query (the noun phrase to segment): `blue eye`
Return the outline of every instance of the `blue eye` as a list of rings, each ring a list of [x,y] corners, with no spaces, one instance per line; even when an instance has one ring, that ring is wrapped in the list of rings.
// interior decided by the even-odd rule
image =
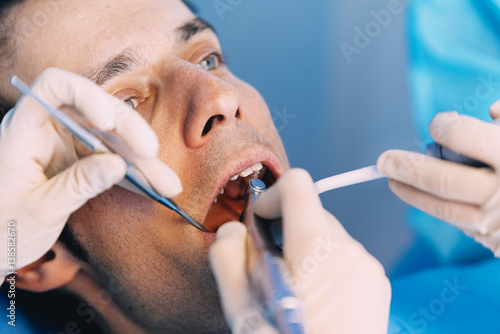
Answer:
[[[214,58],[216,57],[212,55],[208,57],[207,57],[201,61],[198,65],[203,69],[207,71],[210,71],[216,68],[218,63],[216,58]]]
[[[221,65],[225,64],[222,54],[219,52],[215,52],[211,54],[210,54],[199,63],[198,64],[201,68],[207,71],[211,71],[216,69]]]
[[[134,109],[138,106],[136,105],[138,104],[134,103],[134,99],[133,98],[129,98],[129,99],[123,101],[127,104],[133,109]]]

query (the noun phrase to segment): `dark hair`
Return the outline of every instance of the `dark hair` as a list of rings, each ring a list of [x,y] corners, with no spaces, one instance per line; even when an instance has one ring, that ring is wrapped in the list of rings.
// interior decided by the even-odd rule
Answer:
[[[10,11],[14,6],[22,4],[25,0],[0,0],[0,71],[5,67],[6,60],[13,59],[14,55],[14,43],[12,35],[13,27],[13,21],[8,19]],[[1,123],[6,113],[15,106],[16,101],[2,90],[0,88],[0,123]],[[188,0],[181,0],[191,11],[195,13],[198,11],[197,7]]]

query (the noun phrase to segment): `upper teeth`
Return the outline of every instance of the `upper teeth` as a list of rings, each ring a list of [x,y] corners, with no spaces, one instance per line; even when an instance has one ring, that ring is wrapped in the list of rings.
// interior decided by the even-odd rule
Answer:
[[[238,177],[242,177],[244,178],[248,176],[253,173],[255,173],[259,171],[263,168],[263,165],[261,163],[257,163],[252,166],[244,170],[238,174],[230,178],[230,181],[235,181]],[[219,195],[224,194],[224,187],[220,190]],[[217,201],[217,196],[214,200],[214,203],[218,202]]]
[[[263,167],[264,166],[260,163],[256,163],[256,164],[244,170],[238,174],[230,178],[231,181],[233,181],[237,179],[240,176],[244,178],[255,172],[260,171]]]

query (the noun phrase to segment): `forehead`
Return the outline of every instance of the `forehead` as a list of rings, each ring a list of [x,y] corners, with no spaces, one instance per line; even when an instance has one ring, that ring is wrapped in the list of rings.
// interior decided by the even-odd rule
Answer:
[[[138,50],[141,54],[154,56],[158,47],[165,51],[175,46],[179,36],[175,33],[177,27],[195,17],[180,0],[89,0],[85,1],[67,0],[30,0],[15,10],[13,17],[16,19],[16,53],[17,63],[29,79],[34,79],[43,69],[53,66],[79,73],[84,73],[124,49]]]

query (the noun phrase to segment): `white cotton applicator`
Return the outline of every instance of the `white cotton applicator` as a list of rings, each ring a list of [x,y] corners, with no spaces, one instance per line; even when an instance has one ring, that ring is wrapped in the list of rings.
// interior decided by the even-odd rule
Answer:
[[[370,166],[343,173],[326,178],[315,182],[315,186],[317,190],[318,194],[320,194],[331,190],[356,184],[374,180],[386,177],[378,171],[376,165]]]

